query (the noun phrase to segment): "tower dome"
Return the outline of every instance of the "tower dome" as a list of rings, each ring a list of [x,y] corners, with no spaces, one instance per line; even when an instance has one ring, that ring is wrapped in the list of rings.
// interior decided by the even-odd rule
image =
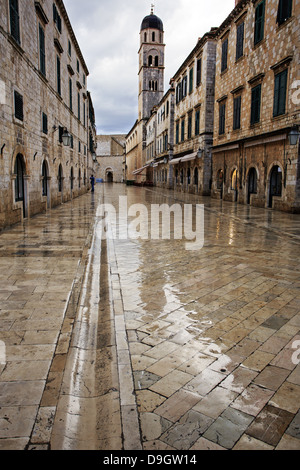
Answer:
[[[145,17],[143,20],[141,27],[141,31],[149,28],[154,29],[156,29],[160,31],[163,31],[163,24],[162,20],[155,15],[151,12],[151,14]]]

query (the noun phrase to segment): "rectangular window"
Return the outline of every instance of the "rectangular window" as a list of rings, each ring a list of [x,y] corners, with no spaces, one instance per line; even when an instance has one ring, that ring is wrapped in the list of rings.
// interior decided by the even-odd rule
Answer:
[[[81,113],[80,110],[81,112],[80,105],[80,94],[78,91],[78,117],[79,121],[81,117]]]
[[[23,96],[16,91],[14,93],[14,101],[15,113],[15,117],[20,120],[23,121],[24,117],[23,108]]]
[[[197,87],[201,82],[201,80],[202,76],[201,78],[202,66],[202,60],[200,57],[197,61],[197,75],[196,79],[197,83]]]
[[[191,139],[192,135],[192,114],[189,114],[188,119],[188,139]]]
[[[44,134],[48,134],[48,118],[46,114],[44,113],[42,113],[42,131]]]
[[[189,74],[189,93],[191,94],[193,90],[193,84],[194,70],[195,69],[191,68]]]
[[[195,113],[195,135],[199,135],[200,131],[200,110],[197,110]]]
[[[185,120],[182,120],[181,125],[181,142],[183,142],[185,138]]]
[[[223,72],[227,69],[228,53],[228,38],[227,38],[223,41],[222,46],[222,51],[221,68],[221,72]]]
[[[62,25],[61,18],[59,14],[56,6],[54,2],[53,4],[53,17],[54,23],[55,23],[57,28],[60,33],[62,32]]]
[[[186,75],[183,79],[182,84],[182,98],[185,98],[187,95],[187,77]]]
[[[279,0],[278,11],[277,17],[277,21],[278,25],[279,25],[283,24],[286,20],[290,18],[292,14],[292,0]]]
[[[236,96],[238,97],[234,98],[234,105],[233,124],[233,129],[235,130],[240,129],[241,123],[241,96]]]
[[[262,41],[264,37],[264,30],[265,10],[265,0],[262,0],[258,5],[256,8],[255,13],[255,19],[254,40],[254,45],[255,45]]]
[[[237,26],[237,30],[236,49],[236,60],[243,56],[244,50],[243,52],[244,42],[244,22]]]
[[[252,89],[251,96],[251,125],[254,124],[258,123],[260,120],[261,97],[261,84],[258,85]]]
[[[85,128],[86,126],[86,105],[87,104],[83,103],[83,124]]]
[[[177,121],[176,126],[176,144],[180,143],[179,142],[179,124]]]
[[[79,74],[80,68],[79,61],[77,58],[77,71]]]
[[[39,47],[40,67],[40,71],[45,77],[46,75],[46,66],[45,47],[45,34],[44,30],[40,24],[39,27]]]
[[[60,59],[57,55],[57,91],[60,96],[61,96],[61,64]]]
[[[19,5],[18,0],[10,0],[10,31],[11,35],[15,40],[19,45],[20,43],[20,30],[19,9]]]
[[[220,104],[219,111],[219,135],[223,135],[225,132],[225,122],[226,104],[224,103],[222,104]]]
[[[69,82],[69,106],[71,111],[73,111],[73,97],[72,84],[72,80],[70,77]]]
[[[68,53],[71,58],[72,53],[72,49],[70,40],[68,40]]]
[[[273,116],[279,116],[285,114],[286,110],[286,103],[287,81],[287,69],[282,72],[275,75],[274,99]]]

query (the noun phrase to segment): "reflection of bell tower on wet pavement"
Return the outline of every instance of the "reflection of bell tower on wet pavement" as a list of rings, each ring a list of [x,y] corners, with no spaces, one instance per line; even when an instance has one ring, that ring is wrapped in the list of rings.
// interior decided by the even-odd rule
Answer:
[[[138,120],[148,119],[154,106],[158,105],[164,94],[164,49],[165,51],[163,24],[161,20],[154,14],[152,5],[151,14],[145,17],[142,22],[140,33],[139,66],[139,111]]]

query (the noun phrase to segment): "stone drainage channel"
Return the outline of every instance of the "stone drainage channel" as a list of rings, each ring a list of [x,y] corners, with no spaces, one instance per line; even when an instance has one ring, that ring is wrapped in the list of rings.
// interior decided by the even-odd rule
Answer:
[[[42,398],[34,429],[27,449],[76,450],[138,450],[142,449],[133,379],[125,324],[121,290],[113,240],[102,240],[102,222],[97,217],[87,240],[67,304],[62,329],[46,384],[44,397],[53,387],[57,387],[57,405],[51,408],[44,406]]]

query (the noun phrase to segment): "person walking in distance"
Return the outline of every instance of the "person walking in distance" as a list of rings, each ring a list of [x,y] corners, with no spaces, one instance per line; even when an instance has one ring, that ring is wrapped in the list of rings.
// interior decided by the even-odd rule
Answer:
[[[94,192],[95,180],[94,176],[93,175],[90,177],[91,185],[91,191]]]

